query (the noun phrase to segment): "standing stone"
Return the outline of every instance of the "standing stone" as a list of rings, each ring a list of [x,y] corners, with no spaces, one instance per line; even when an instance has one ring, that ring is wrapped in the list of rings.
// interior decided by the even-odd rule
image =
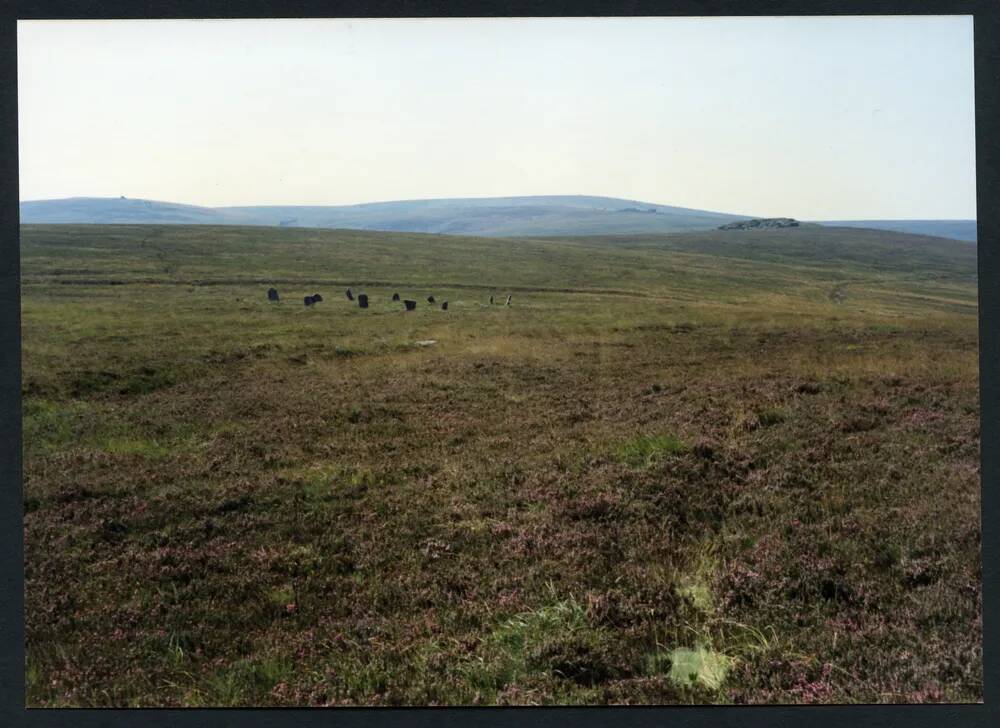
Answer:
[[[363,309],[368,308],[369,303],[367,294],[359,294],[358,299],[359,307]]]
[[[511,300],[512,296],[510,295],[508,295],[506,301],[506,306],[510,306],[511,304]]]
[[[494,305],[494,297],[492,294],[489,299],[489,301],[490,305]]]
[[[395,302],[400,300],[400,297],[398,293],[394,293],[391,300]]]
[[[354,300],[354,296],[350,288],[349,287],[346,291],[346,296],[348,300],[352,301]]]
[[[448,309],[448,301],[444,301],[442,304],[441,309],[445,311],[449,310]]]
[[[405,307],[407,311],[411,311],[415,310],[417,302],[413,300],[404,300]]]
[[[267,295],[269,301],[279,301],[279,295],[277,289],[272,287],[268,289]]]
[[[433,295],[429,295],[427,299],[427,302],[432,304],[435,303],[435,298]]]

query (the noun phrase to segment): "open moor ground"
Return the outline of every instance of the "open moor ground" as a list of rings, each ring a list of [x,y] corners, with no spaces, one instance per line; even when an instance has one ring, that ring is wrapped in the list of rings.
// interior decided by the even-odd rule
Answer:
[[[864,230],[813,228],[604,238],[503,240],[324,230],[164,226],[25,226],[22,230],[24,500],[28,705],[47,706],[876,702],[979,701],[982,695],[976,247],[947,240]],[[342,296],[347,285],[372,297],[366,312]],[[388,300],[393,291],[421,302],[412,314]],[[490,294],[513,295],[512,307],[486,305]],[[423,303],[428,294],[450,302],[447,313]],[[318,291],[325,301],[307,310],[301,297]],[[281,292],[280,304],[265,301],[270,284]]]

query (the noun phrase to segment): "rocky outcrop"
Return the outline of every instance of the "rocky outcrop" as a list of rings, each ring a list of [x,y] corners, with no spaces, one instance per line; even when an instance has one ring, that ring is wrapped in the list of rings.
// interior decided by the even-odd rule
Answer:
[[[758,218],[730,223],[720,226],[718,230],[742,230],[764,228],[776,228],[795,227],[799,226],[799,222],[791,218]]]

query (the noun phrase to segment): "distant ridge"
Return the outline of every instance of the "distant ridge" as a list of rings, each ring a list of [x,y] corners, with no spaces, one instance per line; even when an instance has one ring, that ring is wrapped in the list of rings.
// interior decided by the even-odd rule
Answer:
[[[337,228],[397,232],[414,232],[501,237],[644,234],[705,231],[750,220],[754,217],[608,197],[577,195],[551,195],[479,198],[451,198],[378,202],[341,206],[241,206],[209,207],[141,199],[80,197],[20,202],[20,221],[24,224],[186,224]],[[849,221],[819,221],[812,224],[905,232],[976,242],[976,220],[853,220]]]
[[[20,223],[25,224],[37,223],[60,224],[135,224],[153,223],[158,224],[226,224],[218,212],[212,208],[166,202],[136,199],[75,197],[62,199],[24,201],[20,202]]]
[[[819,221],[818,224],[835,227],[846,227],[876,229],[949,238],[977,243],[977,227],[976,220],[851,220],[849,221]]]
[[[653,233],[710,230],[728,222],[746,219],[744,216],[609,197],[573,195],[481,198],[456,198],[378,202],[344,206],[257,206],[207,207],[138,199],[114,198],[74,198],[21,202],[20,219],[23,224],[43,223],[110,224],[203,224],[330,228],[491,236],[531,236]]]

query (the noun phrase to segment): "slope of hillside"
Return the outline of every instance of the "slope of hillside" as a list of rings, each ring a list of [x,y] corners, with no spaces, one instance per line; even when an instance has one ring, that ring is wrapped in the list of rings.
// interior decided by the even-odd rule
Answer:
[[[344,206],[261,206],[212,208],[144,200],[91,198],[21,202],[21,222],[27,224],[66,223],[91,224],[191,224],[254,225],[352,229],[494,236],[641,233],[661,233],[712,228],[744,217],[735,215],[614,198],[585,196],[531,196],[496,198],[466,198],[383,202]]]
[[[702,231],[667,235],[593,236],[585,238],[554,238],[562,241],[595,246],[612,246],[625,249],[670,251],[729,259],[740,259],[763,265],[798,265],[816,269],[888,272],[926,277],[960,275],[974,281],[977,274],[977,253],[974,246],[958,245],[948,238],[865,228],[837,228],[816,225],[774,229]]]
[[[709,229],[733,220],[743,219],[741,216],[613,198],[582,196],[538,196],[532,197],[481,198],[399,201],[336,207],[295,207],[285,206],[220,208],[224,212],[271,224],[287,222],[295,226],[490,236],[635,233]]]
[[[229,222],[225,215],[211,208],[166,202],[121,198],[97,198],[80,197],[76,198],[30,201],[20,202],[20,223],[27,224],[224,224]]]
[[[584,291],[666,297],[708,305],[745,302],[750,295],[780,296],[795,311],[804,299],[827,299],[838,286],[891,285],[925,292],[955,287],[963,290],[961,308],[973,307],[977,269],[976,248],[940,238],[865,229],[806,227],[760,230],[711,231],[654,235],[512,238],[499,247],[493,238],[365,231],[223,226],[109,226],[31,225],[22,227],[22,270],[25,282],[48,280],[62,281],[260,284],[300,282],[320,285],[415,286],[419,288],[506,289],[524,291]],[[905,313],[913,303],[903,295],[887,301],[879,293],[879,305]]]
[[[976,220],[855,220],[853,221],[819,221],[818,224],[839,227],[869,228],[924,235],[930,235],[972,242],[977,242],[977,231]]]

